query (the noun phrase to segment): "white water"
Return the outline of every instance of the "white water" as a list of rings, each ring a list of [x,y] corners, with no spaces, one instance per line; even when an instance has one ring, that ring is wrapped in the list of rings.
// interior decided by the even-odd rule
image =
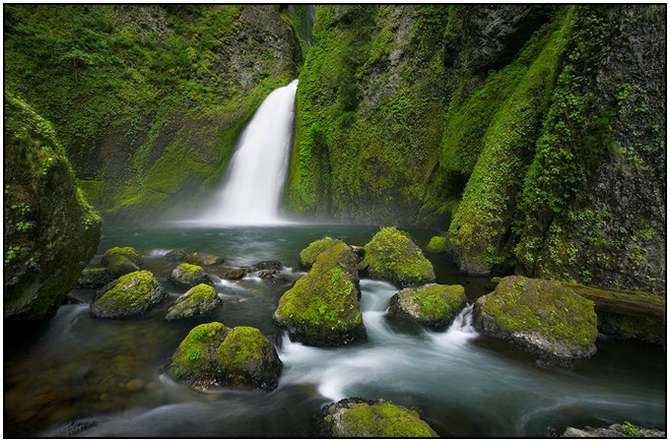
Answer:
[[[287,172],[294,117],[294,103],[298,81],[294,80],[286,86],[274,90],[262,103],[240,137],[236,151],[232,158],[223,188],[213,201],[213,205],[194,222],[211,225],[269,225],[286,223],[278,215],[280,195]]]

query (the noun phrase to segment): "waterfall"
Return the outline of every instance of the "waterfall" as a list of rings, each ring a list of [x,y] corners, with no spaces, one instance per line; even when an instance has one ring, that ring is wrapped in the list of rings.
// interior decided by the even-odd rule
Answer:
[[[294,80],[286,86],[277,89],[270,93],[260,106],[238,140],[237,146],[229,166],[222,190],[215,197],[212,205],[198,221],[208,224],[241,225],[261,225],[281,223],[278,212],[282,188],[287,173],[294,116],[294,103],[298,80]]]

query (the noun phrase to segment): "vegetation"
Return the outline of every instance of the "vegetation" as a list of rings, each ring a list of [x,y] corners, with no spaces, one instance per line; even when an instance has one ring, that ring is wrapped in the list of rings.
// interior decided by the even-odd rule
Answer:
[[[136,271],[122,276],[116,280],[112,282],[109,286],[102,290],[102,295],[93,302],[91,307],[91,311],[94,316],[106,318],[117,318],[137,315],[145,312],[152,306],[162,300],[163,292],[157,281],[152,273],[148,271]]]
[[[389,312],[391,316],[407,320],[438,330],[443,329],[448,326],[465,305],[466,301],[464,288],[460,285],[428,284],[420,287],[403,289],[392,297],[389,306]]]
[[[311,243],[304,249],[300,252],[300,262],[303,267],[310,267],[316,260],[319,254],[334,245],[342,242],[342,241],[328,237],[324,237],[324,238],[314,241]]]

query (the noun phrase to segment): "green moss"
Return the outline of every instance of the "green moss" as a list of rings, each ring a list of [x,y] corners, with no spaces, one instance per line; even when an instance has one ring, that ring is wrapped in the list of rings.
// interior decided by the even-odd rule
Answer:
[[[211,382],[215,376],[215,367],[213,363],[215,352],[230,331],[230,329],[223,324],[218,322],[212,322],[199,325],[193,328],[181,343],[172,358],[169,368],[171,375],[177,379],[189,381],[203,380],[208,378]]]
[[[119,277],[108,290],[95,300],[93,310],[105,313],[99,316],[113,317],[139,313],[142,312],[152,304],[159,300],[160,288],[157,281],[152,273],[148,271],[136,271]]]
[[[336,432],[332,437],[437,437],[436,433],[427,423],[423,421],[415,411],[386,402],[381,401],[372,405],[365,403],[356,403],[348,407],[340,414]]]
[[[236,327],[228,334],[217,350],[216,357],[218,368],[224,372],[228,384],[237,385],[244,385],[253,384],[253,380],[250,372],[250,367],[258,367],[262,365],[268,354],[274,352],[272,345],[261,333],[256,327]]]
[[[426,247],[426,251],[433,253],[442,253],[446,251],[448,246],[447,240],[447,236],[433,236],[430,240]]]
[[[128,259],[137,265],[141,264],[141,257],[135,249],[131,247],[113,247],[104,252],[101,262],[104,265],[106,265],[114,259],[119,257],[123,257]]]
[[[342,242],[341,240],[335,239],[328,237],[324,237],[324,238],[311,242],[307,247],[300,252],[300,260],[302,265],[306,267],[310,267],[316,260],[319,254],[334,245]]]
[[[178,272],[180,279],[185,279],[183,280],[190,281],[195,280],[204,276],[206,271],[201,266],[192,264],[184,263],[180,263],[174,271]]]
[[[365,257],[362,263],[368,270],[373,277],[389,280],[401,286],[413,285],[433,281],[435,277],[432,265],[423,255],[421,251],[412,240],[410,236],[394,227],[386,227],[377,232],[374,236],[365,246]]]
[[[494,292],[477,300],[477,307],[494,320],[499,329],[509,334],[520,333],[538,333],[551,340],[559,342],[571,350],[580,350],[594,346],[597,335],[597,322],[593,302],[576,295],[573,290],[563,287],[559,282],[531,279],[519,276],[503,278],[498,284]]]
[[[452,318],[462,309],[465,304],[465,292],[463,287],[459,285],[452,285],[430,284],[416,290],[413,297],[418,305],[421,316],[430,320],[435,320],[441,318]]]

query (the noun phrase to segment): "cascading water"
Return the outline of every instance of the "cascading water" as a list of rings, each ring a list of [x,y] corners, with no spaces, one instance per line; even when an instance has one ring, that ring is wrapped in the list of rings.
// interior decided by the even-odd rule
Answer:
[[[282,222],[278,213],[280,195],[287,172],[294,116],[294,103],[298,80],[294,80],[286,86],[274,90],[262,103],[240,137],[236,151],[231,161],[223,188],[214,200],[213,205],[197,221],[206,224],[242,225],[257,225],[278,224]]]

